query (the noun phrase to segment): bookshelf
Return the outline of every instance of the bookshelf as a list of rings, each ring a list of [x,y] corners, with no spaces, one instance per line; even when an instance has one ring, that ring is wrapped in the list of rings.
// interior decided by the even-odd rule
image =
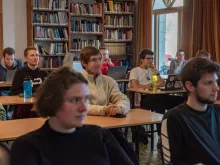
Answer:
[[[135,45],[134,44],[134,35],[135,29],[134,31],[135,23],[134,17],[135,15],[135,0],[105,0],[104,3],[104,15],[105,19],[104,26],[104,39],[105,47],[108,48],[110,56],[113,59],[121,60],[122,65],[125,65],[129,67],[132,67],[132,57],[134,50]]]
[[[27,0],[27,17],[28,23],[27,27],[28,31],[28,45],[40,44],[44,45],[46,44],[51,47],[50,43],[57,44],[66,44],[67,50],[79,57],[79,53],[82,48],[89,45],[97,47],[97,48],[104,47],[108,48],[110,53],[110,58],[122,60],[122,62],[130,61],[129,66],[132,67],[131,61],[134,50],[135,14],[135,0],[31,0]],[[46,32],[51,33],[55,30],[60,31],[59,29],[66,29],[65,33],[67,37],[63,38],[43,37],[39,34]],[[47,8],[41,6],[43,5],[48,5],[47,2],[51,3],[51,1],[60,2],[66,1],[66,8]],[[55,58],[58,57],[63,58],[66,52],[60,52],[49,55],[41,54],[41,57],[45,59],[49,63],[53,63],[47,56]],[[48,21],[47,17],[54,18],[50,21]],[[64,17],[66,21],[60,22],[56,20],[63,20]],[[36,2],[41,2],[41,4],[36,5]],[[45,65],[41,67],[47,69]]]
[[[2,6],[2,0],[0,0],[0,58],[3,54],[3,21]]]
[[[64,57],[66,52],[69,51],[70,43],[70,39],[69,12],[70,4],[69,0],[26,0],[27,10],[27,42],[29,47],[31,45],[36,47],[40,57],[39,66],[44,69],[49,70],[56,68],[62,65],[62,61]]]

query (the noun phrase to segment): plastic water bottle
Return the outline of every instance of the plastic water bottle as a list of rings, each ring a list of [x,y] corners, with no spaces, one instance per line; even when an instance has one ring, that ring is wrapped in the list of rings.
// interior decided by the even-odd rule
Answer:
[[[157,92],[157,83],[158,81],[157,72],[154,71],[152,74],[152,92],[155,93]]]
[[[28,75],[26,78],[25,76],[23,83],[24,97],[25,99],[33,97],[32,96],[32,81],[30,77]]]

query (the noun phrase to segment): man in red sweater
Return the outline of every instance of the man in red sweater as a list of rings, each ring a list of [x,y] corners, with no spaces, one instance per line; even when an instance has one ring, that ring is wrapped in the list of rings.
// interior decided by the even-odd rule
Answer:
[[[108,71],[108,67],[113,66],[114,66],[114,65],[109,57],[109,52],[107,48],[100,48],[100,52],[101,52],[103,57],[103,61],[101,70],[103,75],[107,75]]]

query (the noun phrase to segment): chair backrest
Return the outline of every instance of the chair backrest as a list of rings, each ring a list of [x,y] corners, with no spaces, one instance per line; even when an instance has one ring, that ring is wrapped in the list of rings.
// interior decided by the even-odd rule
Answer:
[[[0,143],[0,165],[9,165],[10,153],[10,148],[6,145],[8,144],[2,143]]]

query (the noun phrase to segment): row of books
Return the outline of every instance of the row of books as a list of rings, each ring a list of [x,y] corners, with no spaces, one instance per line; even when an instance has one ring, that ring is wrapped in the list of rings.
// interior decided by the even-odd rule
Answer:
[[[112,26],[133,26],[133,17],[131,15],[127,16],[111,16],[107,15],[109,16],[105,16],[105,25]]]
[[[68,16],[66,12],[49,13],[44,13],[40,12],[41,13],[33,13],[33,23],[49,24],[55,24],[64,25],[68,24]]]
[[[33,2],[34,8],[47,9],[51,10],[56,9],[62,9],[60,10],[68,9],[68,0],[33,0]]]
[[[124,43],[105,43],[105,46],[108,50],[110,55],[126,55],[126,45],[128,44]]]
[[[134,12],[134,3],[130,2],[115,2],[111,0],[109,0],[104,4],[105,12]]]
[[[98,15],[102,15],[102,5],[101,3],[91,4],[76,3],[72,2],[71,4],[70,2],[70,12],[75,14],[78,15],[93,14]]]
[[[101,41],[99,40],[82,40],[79,38],[75,38],[74,40],[73,38],[71,45],[72,49],[77,49],[75,50],[82,49],[87,46],[93,46],[97,48],[100,48],[101,46]]]
[[[41,39],[56,40],[61,40],[68,39],[68,37],[67,28],[57,27],[59,28],[50,28],[38,27],[34,27],[34,39]]]
[[[60,43],[56,42],[58,43],[50,43],[47,47],[46,45],[42,46],[43,45],[37,44],[35,42],[34,46],[36,47],[37,51],[38,54],[42,55],[46,55],[51,56],[49,55],[54,55],[61,54],[69,52],[68,51],[67,43]]]
[[[79,20],[71,20],[71,31],[74,32],[100,32],[101,30],[101,22],[99,21],[95,21]]]
[[[62,66],[63,62],[61,57],[57,56],[59,57],[40,57],[39,62],[39,67],[42,68],[57,68],[61,66]]]
[[[116,29],[118,30],[109,29],[105,29],[104,36],[105,34],[105,39],[108,40],[131,40],[132,38],[132,29],[126,30],[120,30]]]

